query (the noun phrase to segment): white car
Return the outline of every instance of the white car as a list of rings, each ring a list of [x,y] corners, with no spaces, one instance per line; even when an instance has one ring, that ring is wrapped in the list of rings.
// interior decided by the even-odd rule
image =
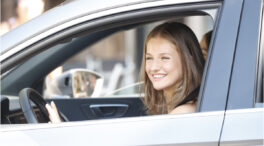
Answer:
[[[263,82],[263,52],[264,44],[263,0],[135,0],[98,0],[94,1],[82,0],[66,2],[1,37],[1,114],[0,145],[43,145],[47,146],[56,145],[184,145],[263,145],[264,135]],[[129,83],[120,86],[116,83],[116,89],[137,82],[138,72],[142,56],[142,48],[145,34],[154,26],[162,22],[172,20],[181,22],[190,26],[198,36],[211,29],[212,35],[200,90],[196,112],[188,114],[168,115],[146,115],[141,96],[126,97],[126,93],[117,97],[113,95],[90,98],[44,98],[45,80],[51,71],[67,62],[73,56],[92,46],[94,51],[101,55],[109,55],[108,49],[117,50],[113,57],[119,54],[119,58],[126,60],[123,66],[132,68],[129,73],[125,72],[122,77],[128,77],[124,83]],[[62,118],[65,122],[57,124],[50,124],[44,104],[51,101],[55,101]],[[128,49],[121,47],[109,47],[116,44],[113,40],[104,47],[93,47],[94,43],[103,41],[111,36],[118,37]],[[86,60],[87,64],[96,60],[91,57]],[[112,76],[109,74],[101,74],[105,77]],[[105,91],[112,91],[109,86]],[[68,79],[63,84],[68,85]],[[107,65],[101,68],[106,68],[111,65]]]

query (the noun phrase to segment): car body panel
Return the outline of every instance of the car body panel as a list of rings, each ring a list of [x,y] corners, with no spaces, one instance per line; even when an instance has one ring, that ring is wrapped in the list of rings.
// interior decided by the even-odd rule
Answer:
[[[219,135],[218,133],[222,128],[216,125],[221,125],[223,116],[223,112],[206,112],[204,113],[199,113],[180,115],[173,115],[142,117],[133,118],[115,119],[110,120],[81,122],[74,123],[72,122],[60,124],[56,124],[22,125],[19,127],[14,128],[2,127],[0,135],[1,143],[20,143],[18,142],[24,143],[23,139],[27,139],[32,143],[36,142],[42,145],[54,145],[54,141],[60,141],[60,145],[83,145],[87,144],[92,145],[162,145],[211,145],[218,145]],[[10,135],[21,138],[16,140],[15,142],[10,139]]]
[[[250,145],[263,145],[264,143],[264,108],[254,108],[252,109],[248,109],[230,110],[226,111],[225,120],[223,130],[221,137],[221,142],[220,144],[224,146],[227,145],[237,145],[241,146]]]

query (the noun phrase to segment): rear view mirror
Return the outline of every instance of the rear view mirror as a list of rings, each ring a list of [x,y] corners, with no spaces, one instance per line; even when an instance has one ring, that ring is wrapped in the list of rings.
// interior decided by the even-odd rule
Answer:
[[[102,91],[104,79],[101,75],[95,72],[85,69],[72,69],[70,70],[65,72],[52,81],[50,86],[57,88],[58,92],[57,91],[56,96],[69,96],[74,98],[87,97],[96,97],[100,96]]]

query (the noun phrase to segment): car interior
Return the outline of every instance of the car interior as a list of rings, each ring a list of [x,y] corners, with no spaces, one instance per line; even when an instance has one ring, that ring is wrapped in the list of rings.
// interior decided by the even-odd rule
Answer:
[[[91,97],[75,98],[68,95],[68,99],[62,96],[54,98],[43,98],[45,82],[46,76],[57,67],[63,65],[67,60],[86,49],[86,48],[116,33],[133,29],[141,29],[146,25],[154,25],[166,21],[172,21],[171,16],[156,17],[151,19],[132,23],[128,23],[112,25],[101,30],[82,32],[74,34],[69,37],[59,41],[54,44],[49,44],[40,51],[34,54],[29,56],[22,61],[6,71],[1,77],[1,124],[12,124],[35,123],[45,123],[49,122],[47,111],[44,103],[54,101],[59,110],[62,121],[78,121],[100,119],[146,116],[145,110],[146,110],[142,102],[143,95],[127,97],[124,93],[123,97],[119,95],[118,97],[113,95],[98,97]],[[197,15],[205,17],[205,13],[195,11],[181,14],[182,15],[173,17],[173,20],[184,22],[182,18],[190,16],[197,16]],[[26,109],[33,109],[34,113],[22,112]],[[35,120],[27,121],[35,115]],[[138,71],[135,75],[138,76]]]

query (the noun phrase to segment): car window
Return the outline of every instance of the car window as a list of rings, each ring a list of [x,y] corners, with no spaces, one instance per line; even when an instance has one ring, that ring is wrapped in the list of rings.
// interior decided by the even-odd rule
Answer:
[[[172,16],[166,9],[164,16],[157,17],[149,13],[145,14],[153,16],[143,21],[140,14],[133,17],[140,17],[140,21],[123,21],[124,15],[117,17],[116,24],[111,21],[105,24],[104,17],[95,21],[104,26],[102,27],[94,26],[86,22],[64,31],[75,32],[64,37],[63,33],[59,32],[41,41],[36,43],[37,45],[30,46],[32,51],[39,50],[27,56],[6,74],[1,79],[3,87],[1,85],[2,96],[14,99],[8,108],[15,113],[20,113],[13,118],[24,118],[23,123],[26,121],[18,101],[21,91],[28,88],[36,90],[45,100],[48,103],[54,100],[59,110],[63,121],[75,121],[142,116],[146,115],[146,107],[142,101],[144,97],[144,85],[140,76],[140,71],[143,53],[144,42],[148,33],[155,27],[166,22],[179,22],[190,27],[205,53],[204,59],[206,59],[205,71],[210,59],[210,53],[212,46],[211,40],[216,32],[218,17],[218,8],[220,3],[205,8],[200,5],[194,10],[192,8],[185,10],[179,9],[185,13],[174,12]],[[23,122],[15,119],[11,122],[9,111],[7,108],[6,113],[2,114],[8,122],[5,123],[16,123]],[[44,117],[38,112],[36,116]],[[43,110],[36,107],[37,112]],[[42,119],[40,122],[48,122]],[[198,87],[195,91],[199,91]],[[31,106],[39,106],[34,104]],[[199,93],[197,92],[197,99]],[[21,56],[25,55],[21,53]]]
[[[43,93],[44,98],[69,98],[106,97],[137,97],[143,94],[143,90],[139,90],[142,84],[139,77],[139,73],[140,69],[144,42],[146,36],[152,28],[166,21],[178,21],[187,24],[195,33],[201,45],[202,49],[206,59],[213,28],[213,20],[211,16],[207,15],[208,16],[188,16],[154,22],[142,25],[125,30],[118,31],[90,45],[84,47],[86,48],[81,51],[67,60],[51,72],[45,77]],[[90,74],[97,74],[97,78],[92,84],[91,79],[83,77],[86,76],[93,76]],[[82,82],[82,85],[77,85]],[[95,92],[97,93],[90,93]]]

